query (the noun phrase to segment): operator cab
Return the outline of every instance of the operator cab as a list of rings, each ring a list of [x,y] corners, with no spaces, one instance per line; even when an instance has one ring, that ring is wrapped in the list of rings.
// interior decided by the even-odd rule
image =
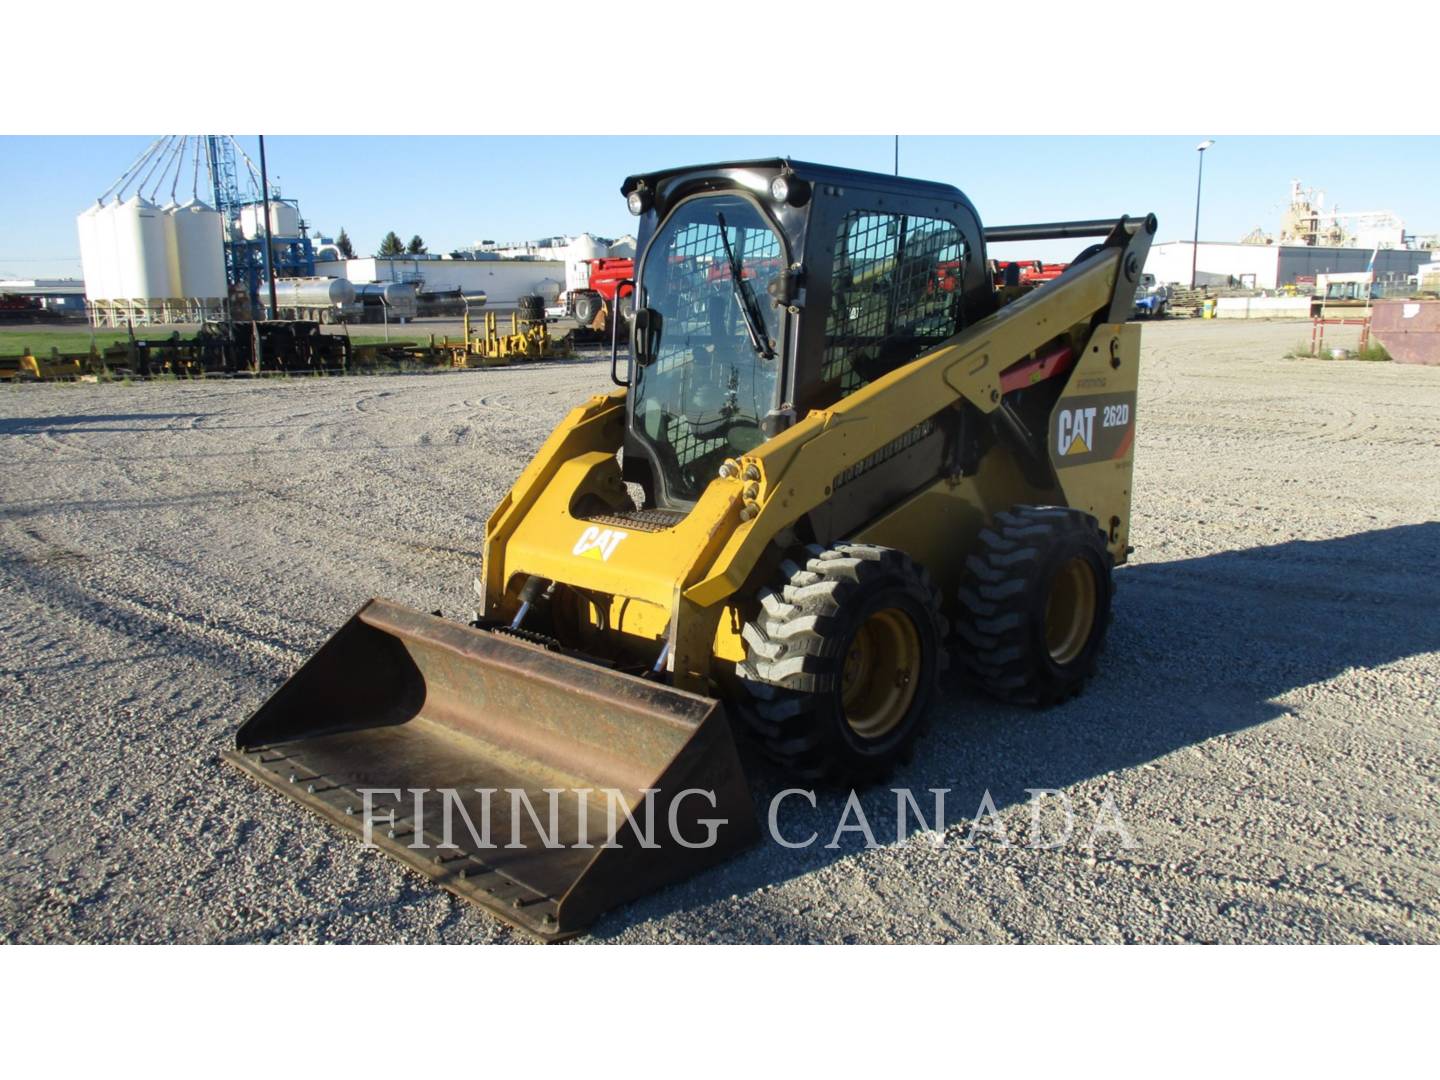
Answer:
[[[615,380],[629,388],[623,476],[644,488],[647,506],[684,511],[694,504],[725,460],[748,452],[808,412],[829,405],[949,338],[995,308],[979,218],[968,198],[949,185],[775,159],[682,168],[627,178],[621,189],[638,218],[635,310],[628,377]]]

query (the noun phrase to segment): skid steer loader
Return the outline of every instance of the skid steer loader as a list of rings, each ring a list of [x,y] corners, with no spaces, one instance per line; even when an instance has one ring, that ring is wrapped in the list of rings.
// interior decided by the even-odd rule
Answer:
[[[972,204],[955,187],[780,159],[682,168],[627,178],[621,191],[639,222],[634,314],[626,354],[611,344],[613,390],[577,407],[554,431],[489,518],[479,576],[480,610],[468,626],[372,599],[240,729],[231,762],[457,893],[548,941],[579,933],[606,909],[722,859],[758,836],[753,805],[731,727],[803,783],[869,784],[910,755],[950,656],[977,686],[1008,700],[1044,705],[1076,694],[1095,667],[1111,611],[1112,568],[1127,556],[1140,327],[1127,321],[1156,223],[1153,216],[984,229]],[[1035,288],[996,276],[986,242],[1096,237],[1060,277]]]

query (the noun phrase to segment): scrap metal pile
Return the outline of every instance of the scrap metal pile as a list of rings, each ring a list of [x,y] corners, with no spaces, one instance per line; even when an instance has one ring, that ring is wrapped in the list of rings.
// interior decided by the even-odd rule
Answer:
[[[416,367],[457,368],[501,366],[517,361],[570,357],[569,341],[551,336],[539,298],[521,297],[522,308],[512,315],[508,333],[501,333],[494,313],[487,313],[483,334],[472,330],[467,313],[462,339],[430,337],[428,343],[353,343],[347,334],[326,333],[319,322],[283,320],[206,322],[190,337],[175,332],[163,337],[138,337],[132,332],[127,340],[102,348],[94,345],[84,353],[64,353],[52,348],[47,355],[27,349],[22,355],[0,358],[0,379],[18,381],[114,378],[241,376],[276,374],[339,374],[403,370]]]

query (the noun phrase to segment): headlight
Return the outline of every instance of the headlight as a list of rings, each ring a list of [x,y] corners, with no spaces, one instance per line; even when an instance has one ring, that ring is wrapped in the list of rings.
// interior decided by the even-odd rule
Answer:
[[[773,198],[778,202],[797,207],[802,206],[808,201],[809,193],[809,184],[791,174],[782,174],[773,178],[770,184],[770,191]]]
[[[650,208],[652,201],[650,194],[646,188],[637,188],[629,193],[627,197],[627,206],[632,214],[638,216],[643,214]]]

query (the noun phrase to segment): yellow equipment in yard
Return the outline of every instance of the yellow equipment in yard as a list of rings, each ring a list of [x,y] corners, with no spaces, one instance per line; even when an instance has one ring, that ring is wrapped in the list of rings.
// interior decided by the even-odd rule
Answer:
[[[459,893],[548,941],[577,933],[605,909],[726,856],[758,832],[730,726],[799,780],[845,785],[875,782],[912,752],[949,656],[979,688],[1009,700],[1044,705],[1077,694],[1095,668],[1110,616],[1113,567],[1128,551],[1140,327],[1127,321],[1155,227],[1154,216],[983,229],[972,205],[955,187],[780,159],[683,168],[628,178],[621,190],[639,220],[635,310],[625,364],[612,344],[613,390],[575,409],[554,431],[489,518],[480,578],[481,610],[468,626],[372,600],[240,729],[230,761]],[[996,291],[985,243],[1098,236],[1063,275],[1036,291]]]
[[[558,342],[550,335],[542,297],[533,295],[519,297],[519,307],[510,316],[509,332],[501,335],[496,312],[485,312],[483,337],[472,335],[468,304],[464,313],[463,343],[451,343],[447,337],[440,347],[449,352],[451,367],[477,367],[506,366],[514,360],[539,359],[570,355],[568,341]]]
[[[0,358],[0,381],[38,381],[80,379],[91,377],[99,367],[99,356],[93,345],[87,354],[61,354],[58,349],[52,348],[48,357],[41,357],[27,347],[24,353],[18,357]]]

